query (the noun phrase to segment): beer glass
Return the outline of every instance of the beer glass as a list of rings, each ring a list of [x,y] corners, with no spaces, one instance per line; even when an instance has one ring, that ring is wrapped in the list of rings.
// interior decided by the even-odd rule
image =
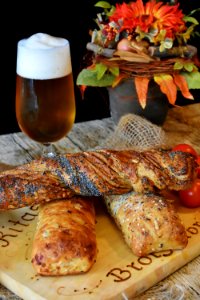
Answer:
[[[75,101],[73,79],[71,61],[70,48],[68,40],[61,38],[55,37],[42,33],[37,33],[28,38],[19,41],[17,49],[17,65],[16,70],[17,74],[16,83],[16,116],[20,129],[30,138],[37,142],[41,143],[47,147],[44,151],[47,155],[53,155],[52,143],[62,139],[69,132],[73,125],[75,117]]]

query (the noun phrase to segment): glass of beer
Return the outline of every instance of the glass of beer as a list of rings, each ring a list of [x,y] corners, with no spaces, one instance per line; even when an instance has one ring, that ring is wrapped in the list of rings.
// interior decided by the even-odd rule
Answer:
[[[16,116],[20,129],[30,138],[37,142],[41,143],[46,146],[46,154],[53,155],[51,145],[66,136],[74,124],[75,114],[75,103],[74,88],[70,50],[70,46],[68,40],[59,37],[55,37],[42,33],[36,33],[30,37],[19,41],[17,49],[17,65],[16,70],[17,74],[16,83]]]

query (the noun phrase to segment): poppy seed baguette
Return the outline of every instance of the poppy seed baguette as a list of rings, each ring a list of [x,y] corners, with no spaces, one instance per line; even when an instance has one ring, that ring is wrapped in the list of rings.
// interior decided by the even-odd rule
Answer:
[[[21,207],[52,200],[69,198],[76,194],[86,196],[94,196],[118,194],[124,194],[133,191],[141,193],[152,191],[156,188],[160,190],[164,189],[179,190],[187,188],[191,183],[195,175],[195,159],[191,154],[178,151],[156,150],[152,150],[141,152],[130,150],[101,150],[97,151],[82,152],[57,156],[50,158],[40,158],[17,168],[0,173],[0,209],[2,210]]]

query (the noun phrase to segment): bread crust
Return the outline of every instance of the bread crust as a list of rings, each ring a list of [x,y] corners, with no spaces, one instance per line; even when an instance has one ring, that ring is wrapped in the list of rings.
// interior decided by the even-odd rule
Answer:
[[[46,275],[50,276],[59,275],[78,274],[87,272],[95,262],[97,253],[97,246],[95,228],[95,212],[92,199],[81,197],[73,197],[72,199],[68,199],[56,201],[41,205],[38,217],[38,221],[32,249],[32,263],[37,273],[41,275]]]
[[[150,253],[165,250],[176,250],[185,248],[188,242],[187,234],[184,226],[174,206],[170,200],[166,200],[161,196],[150,193],[148,194],[140,194],[131,192],[125,195],[117,196],[106,196],[104,199],[109,212],[114,219],[117,225],[121,231],[126,242],[136,256],[144,256]]]
[[[145,193],[156,189],[163,190],[167,189],[174,190],[186,189],[192,182],[196,175],[195,170],[196,165],[194,157],[188,153],[177,151],[152,150],[141,152],[130,150],[123,150],[119,151],[111,150],[101,150],[97,151],[82,152],[57,156],[50,158],[42,158],[17,168],[0,173],[0,210],[11,209],[58,199],[65,199],[73,196],[73,194],[88,196],[94,196],[124,194],[133,191],[141,193]]]

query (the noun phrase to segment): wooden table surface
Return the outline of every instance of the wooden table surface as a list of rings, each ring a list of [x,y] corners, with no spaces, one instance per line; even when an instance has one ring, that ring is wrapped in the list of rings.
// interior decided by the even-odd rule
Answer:
[[[167,299],[200,299],[200,256],[189,263],[139,296],[133,299],[160,299],[158,300]],[[180,108],[174,108],[170,110],[167,120],[163,126],[168,138],[168,143],[170,147],[177,143],[183,143],[185,142],[193,144],[200,154],[200,104],[194,104],[189,106]],[[116,128],[111,119],[105,119],[73,124],[73,128],[67,137],[58,142],[56,145],[57,150],[61,153],[86,150],[94,148],[102,144],[105,140],[113,131]],[[8,169],[18,165],[26,163],[40,155],[41,151],[41,146],[28,138],[22,132],[0,136],[0,170]],[[16,300],[21,299],[1,285],[0,286],[0,299]]]

